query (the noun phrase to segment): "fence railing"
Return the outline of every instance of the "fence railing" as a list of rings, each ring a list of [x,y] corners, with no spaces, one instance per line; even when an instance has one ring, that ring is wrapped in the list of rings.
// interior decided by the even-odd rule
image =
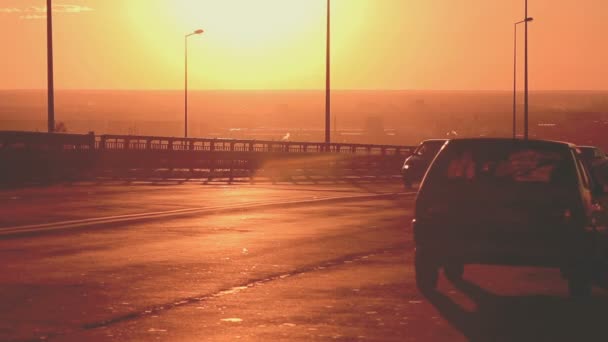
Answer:
[[[411,154],[413,146],[358,144],[332,143],[329,144],[310,142],[272,141],[225,139],[189,138],[146,136],[108,135],[95,136],[95,148],[99,150],[116,150],[185,151],[250,152],[278,152],[301,153],[317,153],[321,152],[378,155],[407,155]]]
[[[40,132],[11,131],[0,131],[0,149],[25,150],[48,150],[61,151],[84,150],[90,150],[96,147],[95,143],[96,139],[93,133],[85,134],[52,133]]]
[[[138,150],[161,151],[254,152],[310,153],[317,153],[322,152],[373,155],[409,155],[414,150],[411,146],[362,144],[307,142],[249,140],[206,138],[190,138],[147,136],[115,135],[74,134],[35,132],[7,131],[0,131],[0,149],[60,150]]]
[[[349,176],[398,175],[405,156],[412,153],[412,146],[302,142],[195,138],[117,135],[72,134],[32,132],[0,131],[0,184],[39,179],[63,179],[112,175],[129,177],[135,173],[140,177],[152,177],[160,170],[164,170],[166,178],[188,169],[191,175],[206,175],[210,178],[223,175],[230,178],[243,175],[252,177],[257,174],[282,175],[314,175]]]

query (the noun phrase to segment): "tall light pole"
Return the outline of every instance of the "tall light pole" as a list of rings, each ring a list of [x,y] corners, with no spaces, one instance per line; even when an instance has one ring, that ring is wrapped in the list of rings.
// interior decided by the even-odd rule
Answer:
[[[329,150],[329,145],[331,140],[330,133],[330,113],[331,109],[330,104],[330,0],[327,0],[327,13],[326,36],[326,78],[325,111],[325,137],[326,149]]]
[[[516,69],[517,61],[517,25],[526,22],[533,21],[533,18],[530,17],[525,19],[514,24],[514,59],[513,66],[514,70],[513,81],[513,110],[512,127],[512,131],[513,139],[517,138],[516,137],[516,85],[517,67]]]
[[[525,0],[525,15],[524,19],[525,31],[525,74],[524,105],[524,139],[527,140],[529,136],[528,125],[528,115],[529,111],[528,94],[528,22],[527,17],[528,19],[528,0]]]
[[[205,30],[199,29],[195,31],[186,35],[184,40],[185,42],[185,54],[184,52],[185,60],[184,93],[184,137],[188,138],[188,37],[195,35],[202,34]]]
[[[53,61],[53,48],[52,9],[52,0],[46,0],[47,6],[47,79],[48,83],[47,88],[48,110],[48,118],[47,122],[48,128],[48,132],[50,133],[54,132],[55,127],[54,108],[54,84]]]

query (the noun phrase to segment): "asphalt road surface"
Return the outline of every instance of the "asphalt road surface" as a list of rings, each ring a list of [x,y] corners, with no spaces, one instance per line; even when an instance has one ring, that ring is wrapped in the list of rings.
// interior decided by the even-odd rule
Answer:
[[[441,277],[438,292],[424,297],[416,290],[412,265],[413,245],[410,227],[414,194],[403,192],[399,183],[324,183],[320,184],[202,185],[189,183],[181,184],[78,184],[0,191],[0,341],[451,341],[577,341],[608,341],[608,303],[603,289],[595,288],[592,300],[576,301],[568,299],[566,284],[555,269],[467,266],[463,283],[452,283]]]

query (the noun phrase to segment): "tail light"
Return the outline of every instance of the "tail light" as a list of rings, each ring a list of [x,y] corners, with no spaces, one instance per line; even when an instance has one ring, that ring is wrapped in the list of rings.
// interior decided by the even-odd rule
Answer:
[[[570,221],[572,218],[572,211],[570,209],[566,209],[563,211],[562,218],[565,222],[570,222]]]

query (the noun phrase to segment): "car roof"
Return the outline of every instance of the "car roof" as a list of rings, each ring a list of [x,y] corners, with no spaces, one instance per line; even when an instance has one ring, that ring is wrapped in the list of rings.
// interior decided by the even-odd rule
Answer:
[[[574,148],[579,147],[574,144],[567,142],[549,140],[537,139],[530,139],[526,140],[522,139],[504,138],[456,138],[454,139],[450,139],[450,144],[454,143],[457,144],[470,144],[472,145],[488,143],[515,143],[519,145],[544,146],[549,147],[560,148]]]

